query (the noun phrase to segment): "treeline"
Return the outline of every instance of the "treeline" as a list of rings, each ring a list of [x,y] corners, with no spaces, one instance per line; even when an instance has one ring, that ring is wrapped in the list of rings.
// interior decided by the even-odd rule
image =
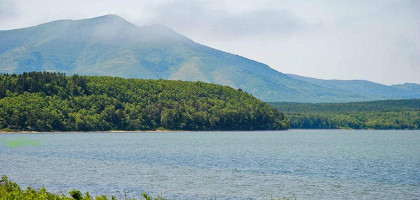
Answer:
[[[408,111],[412,110],[416,111],[420,111],[420,99],[406,99],[402,100],[385,100],[373,101],[361,102],[339,103],[304,103],[282,102],[268,102],[269,105],[273,106],[278,109],[288,113],[297,112],[307,113],[310,112],[314,113],[337,112],[360,112],[377,111],[381,112],[390,111]]]
[[[80,76],[76,75],[70,76],[60,73],[38,72],[18,74],[0,74],[0,129],[7,130],[48,131],[93,131],[116,130],[155,130],[159,129],[180,130],[261,130],[284,129],[289,128],[283,114],[265,103],[244,92],[224,86],[199,82],[127,79],[112,77]]]
[[[285,112],[286,116],[290,121],[291,128],[314,129],[343,129],[347,128],[356,129],[420,129],[420,99],[412,99],[408,100],[386,100],[366,102],[338,103],[322,103],[318,104],[302,103],[267,103],[274,107]]]

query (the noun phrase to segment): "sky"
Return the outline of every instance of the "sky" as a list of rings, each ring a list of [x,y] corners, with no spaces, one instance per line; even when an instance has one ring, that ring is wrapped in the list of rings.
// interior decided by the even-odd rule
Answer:
[[[301,0],[247,0],[81,0],[0,0],[0,30],[6,30],[26,27],[60,19],[81,19],[110,14],[118,15],[139,26],[154,24],[162,24],[188,37],[196,42],[231,53],[240,55],[266,64],[280,72],[325,79],[363,79],[389,85],[409,82],[420,84],[420,0],[397,1],[393,0]]]

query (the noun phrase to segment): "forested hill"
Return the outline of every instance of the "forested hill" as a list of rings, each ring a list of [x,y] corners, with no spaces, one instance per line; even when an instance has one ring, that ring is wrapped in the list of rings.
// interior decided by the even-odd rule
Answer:
[[[290,121],[291,128],[327,129],[347,128],[360,129],[420,129],[420,99],[410,99],[406,100],[386,100],[366,102],[338,103],[321,103],[317,104],[305,103],[267,103],[280,110],[285,111],[286,116]]]
[[[31,72],[18,75],[0,75],[0,129],[6,130],[65,131],[135,130],[154,130],[158,129],[181,130],[260,130],[287,129],[288,125],[282,113],[247,93],[225,86],[200,82],[128,79],[113,77],[81,76],[76,75],[68,76],[59,73],[37,72]]]
[[[315,113],[328,112],[332,113],[334,112],[338,113],[355,112],[374,112],[397,111],[414,111],[412,110],[420,111],[420,99],[407,99],[403,100],[385,100],[375,101],[361,102],[339,103],[320,103],[314,104],[310,103],[274,102],[267,103],[275,107],[284,112],[293,113]]]

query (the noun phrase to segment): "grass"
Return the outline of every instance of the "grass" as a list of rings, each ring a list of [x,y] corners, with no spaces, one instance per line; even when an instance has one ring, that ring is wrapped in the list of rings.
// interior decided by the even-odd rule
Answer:
[[[16,183],[8,180],[7,176],[3,175],[0,181],[0,200],[35,200],[33,199],[40,200],[118,200],[115,196],[108,197],[104,195],[93,197],[87,192],[84,194],[78,190],[74,189],[68,192],[69,197],[62,194],[56,194],[48,192],[44,186],[40,189],[34,189],[28,186],[27,189],[23,189]],[[161,196],[153,197],[146,193],[142,193],[140,200],[168,200]],[[268,200],[292,200],[292,199],[283,198],[275,199],[271,198]],[[124,198],[121,200],[138,200],[133,198]],[[202,199],[207,200],[207,198]],[[215,199],[214,197],[210,199]],[[293,200],[296,200],[294,197]]]
[[[104,195],[93,197],[87,192],[84,194],[79,191],[74,189],[69,192],[69,196],[51,193],[47,191],[45,186],[38,190],[32,188],[28,186],[27,189],[22,189],[17,183],[10,181],[4,174],[0,182],[0,200],[35,200],[33,199],[40,200],[118,200],[115,196],[108,197]],[[160,196],[154,197],[150,196],[149,194],[143,193],[141,199],[150,200],[165,200],[167,199]],[[124,198],[124,200],[135,200],[137,199]]]
[[[5,129],[0,129],[0,132],[18,132],[19,130],[7,128],[3,128]]]

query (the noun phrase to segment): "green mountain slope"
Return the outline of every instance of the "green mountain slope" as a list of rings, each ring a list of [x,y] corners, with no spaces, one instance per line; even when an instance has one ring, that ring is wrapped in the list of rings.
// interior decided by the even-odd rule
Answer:
[[[379,99],[375,96],[355,94],[351,92],[328,88],[292,78],[271,68],[264,64],[236,55],[217,50],[197,43],[163,26],[157,25],[138,27],[115,15],[108,15],[94,18],[81,20],[59,20],[32,27],[14,30],[0,31],[0,73],[19,73],[31,71],[48,71],[63,72],[67,74],[98,75],[115,76],[129,78],[186,80],[193,81],[200,81],[225,85],[235,88],[240,88],[265,101],[324,102],[341,102],[370,100]]]
[[[286,129],[288,126],[283,114],[247,93],[225,86],[200,82],[191,82],[167,80],[152,80],[126,79],[114,77],[81,76],[75,75],[68,77],[60,74],[41,72],[32,72],[19,75],[0,75],[0,129],[48,131],[56,130],[67,131],[125,130],[155,130],[161,128],[175,130],[267,130]]]
[[[372,97],[376,99],[409,99],[420,98],[420,85],[418,84],[411,83],[396,85],[389,86],[364,80],[326,80],[307,77],[292,74],[288,74],[290,77],[320,86],[326,88],[344,91],[363,96],[368,96]]]

